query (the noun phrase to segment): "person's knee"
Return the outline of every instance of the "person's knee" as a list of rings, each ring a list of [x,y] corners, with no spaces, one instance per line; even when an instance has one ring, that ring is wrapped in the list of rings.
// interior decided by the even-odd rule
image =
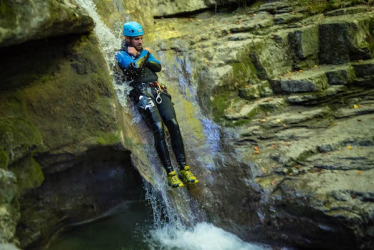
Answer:
[[[173,119],[166,121],[165,122],[165,123],[168,128],[168,130],[172,129],[176,129],[179,128],[179,125],[176,119],[174,117]]]
[[[152,129],[155,136],[159,137],[163,137],[164,135],[164,128],[162,122],[156,122],[152,124]]]

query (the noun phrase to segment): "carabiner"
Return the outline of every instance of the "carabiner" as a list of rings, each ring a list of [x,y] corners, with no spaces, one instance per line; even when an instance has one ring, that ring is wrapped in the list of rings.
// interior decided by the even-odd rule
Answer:
[[[162,102],[161,91],[157,91],[156,103],[159,104],[163,103]]]

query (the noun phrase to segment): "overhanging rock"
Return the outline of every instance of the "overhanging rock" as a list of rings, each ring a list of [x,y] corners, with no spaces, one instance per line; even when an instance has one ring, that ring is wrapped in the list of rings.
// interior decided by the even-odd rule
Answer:
[[[26,1],[1,1],[0,6],[0,47],[3,47],[21,43],[32,40],[36,40],[54,36],[69,34],[83,33],[91,31],[94,26],[93,20],[72,0],[57,1],[49,0],[28,0]]]

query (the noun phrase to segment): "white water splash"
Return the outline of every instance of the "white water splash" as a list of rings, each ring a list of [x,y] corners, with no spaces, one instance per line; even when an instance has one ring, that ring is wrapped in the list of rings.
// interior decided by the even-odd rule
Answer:
[[[157,194],[155,189],[149,184],[145,182],[146,198],[151,205],[153,209],[154,228],[145,234],[144,240],[147,244],[150,250],[271,250],[271,248],[266,246],[259,246],[245,242],[235,235],[206,222],[201,222],[191,226],[186,226],[173,208],[165,202],[162,191]],[[189,215],[192,219],[195,216],[189,213]],[[178,192],[182,192],[181,188]]]
[[[132,107],[129,105],[128,94],[131,89],[127,82],[122,81],[122,72],[115,72],[116,65],[115,54],[119,49],[121,45],[121,30],[115,35],[110,28],[108,28],[101,18],[97,11],[96,6],[92,0],[76,0],[79,6],[86,10],[90,17],[94,20],[95,24],[94,31],[98,37],[101,48],[102,53],[107,63],[108,69],[113,77],[113,85],[119,102],[122,107],[124,107],[127,112],[133,113]],[[139,116],[134,116],[135,118],[134,122],[140,121]]]
[[[165,227],[160,229],[152,230],[151,234],[152,238],[149,245],[150,249],[156,250],[260,250],[271,249],[266,247],[261,247],[253,244],[247,243],[243,241],[235,235],[214,226],[214,225],[203,222],[198,224],[192,228],[186,229],[178,229]],[[162,248],[159,247],[161,244]]]
[[[120,46],[121,42],[120,34],[114,35],[113,33],[105,24],[101,19],[100,15],[97,13],[96,6],[93,1],[87,0],[76,0],[77,3],[88,12],[89,16],[93,19],[96,24],[94,30],[99,40],[100,44],[102,48],[102,52],[105,58],[109,68],[110,72],[114,72],[112,70],[115,64],[115,58],[114,60],[115,51],[117,51],[119,46]]]

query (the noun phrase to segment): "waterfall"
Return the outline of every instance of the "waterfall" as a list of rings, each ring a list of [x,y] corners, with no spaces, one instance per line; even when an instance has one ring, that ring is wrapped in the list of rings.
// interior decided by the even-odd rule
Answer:
[[[156,173],[153,175],[154,181],[154,186],[144,180],[144,186],[146,193],[146,199],[153,209],[153,228],[147,232],[144,232],[144,238],[150,249],[164,250],[230,250],[234,249],[239,250],[259,250],[264,248],[244,242],[236,236],[212,225],[206,222],[200,222],[204,220],[202,215],[199,211],[199,206],[195,200],[190,197],[186,189],[171,190],[167,185],[166,178],[160,168],[150,170]],[[127,83],[122,81],[120,74],[115,72],[115,53],[118,49],[121,43],[121,33],[116,34],[105,25],[97,11],[93,0],[75,0],[79,5],[86,10],[93,19],[96,25],[94,30],[99,40],[102,52],[107,62],[108,68],[113,77],[113,85],[117,94],[118,99],[122,107],[134,117],[134,122],[139,122],[140,116],[131,105],[126,95],[130,89]],[[216,142],[219,135],[213,123],[201,116],[201,119],[204,129],[211,131],[216,131],[208,136],[208,142],[217,147]],[[208,156],[213,152],[218,151],[218,148],[213,148]],[[181,84],[187,84],[184,79],[180,79]],[[154,152],[145,146],[144,150]],[[130,18],[127,20],[118,20],[121,22],[130,20]],[[191,91],[197,91],[192,88]],[[209,165],[208,168],[213,167]]]

